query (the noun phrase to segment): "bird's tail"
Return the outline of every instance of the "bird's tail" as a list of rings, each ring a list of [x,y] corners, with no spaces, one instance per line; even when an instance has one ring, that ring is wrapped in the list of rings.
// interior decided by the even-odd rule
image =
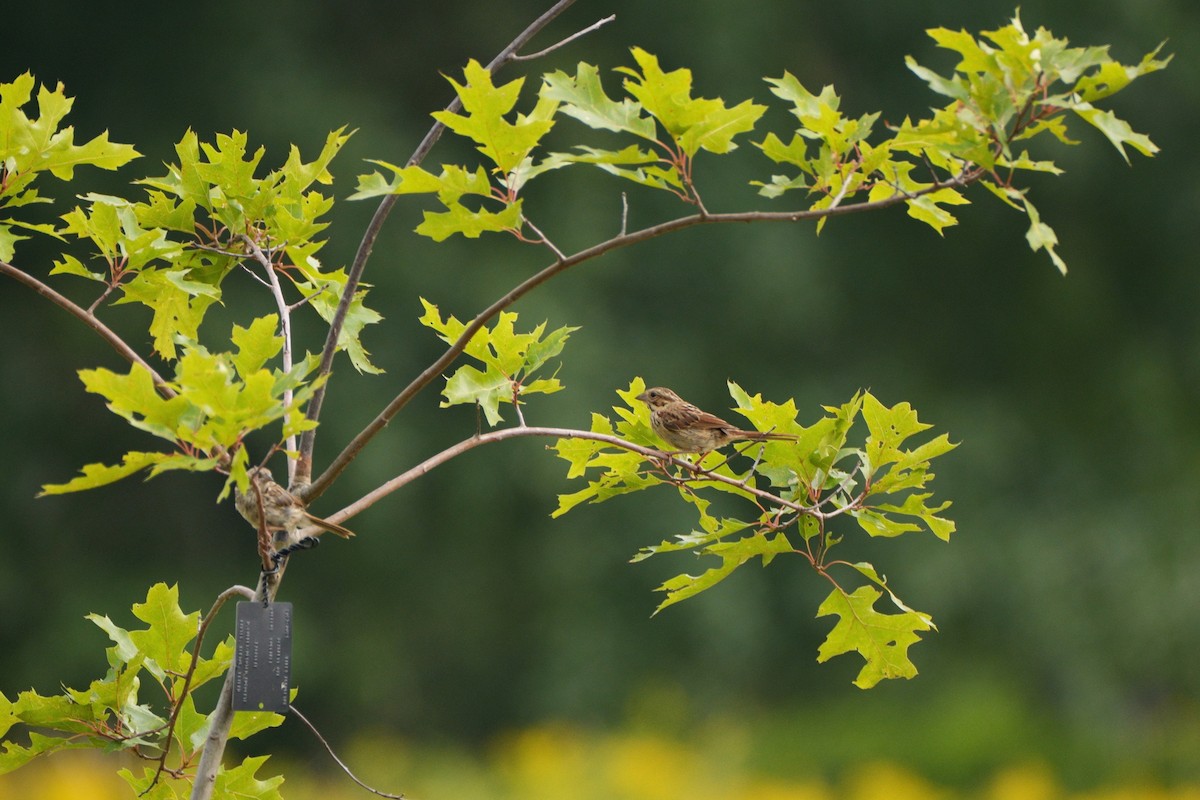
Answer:
[[[350,538],[356,536],[353,532],[343,526],[309,514],[308,517],[310,522],[320,528],[343,538]]]
[[[754,440],[776,440],[797,441],[797,436],[788,434],[765,432],[748,432],[749,434],[746,438]]]

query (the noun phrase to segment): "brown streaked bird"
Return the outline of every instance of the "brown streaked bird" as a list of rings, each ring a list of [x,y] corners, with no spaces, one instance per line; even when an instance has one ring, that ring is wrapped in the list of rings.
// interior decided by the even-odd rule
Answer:
[[[354,533],[342,526],[309,513],[301,500],[272,479],[271,473],[263,467],[256,467],[247,471],[252,483],[245,493],[235,489],[235,504],[239,513],[257,529],[259,525],[258,492],[261,496],[262,506],[265,513],[267,530],[276,534],[283,533],[289,541],[293,539],[298,530],[310,525],[315,526],[345,538],[353,537]],[[258,493],[254,491],[257,485]]]
[[[677,451],[684,453],[706,453],[736,441],[796,440],[794,435],[745,430],[704,411],[682,399],[671,390],[663,387],[654,387],[643,392],[636,397],[650,408],[650,424],[655,433]]]

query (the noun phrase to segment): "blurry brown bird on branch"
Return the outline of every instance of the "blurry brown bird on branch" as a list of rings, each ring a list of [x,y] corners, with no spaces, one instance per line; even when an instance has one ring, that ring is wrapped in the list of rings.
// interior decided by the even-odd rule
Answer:
[[[259,494],[261,494],[262,508],[265,513],[267,531],[284,534],[288,540],[293,539],[299,530],[308,526],[316,526],[344,538],[353,537],[353,533],[342,526],[310,514],[301,500],[272,479],[270,472],[261,466],[247,471],[252,483],[244,493],[235,489],[235,505],[240,514],[257,529],[259,525]]]
[[[636,397],[650,408],[650,424],[655,433],[677,451],[684,453],[706,453],[736,441],[795,440],[794,435],[745,430],[704,411],[682,399],[671,390],[663,387],[649,388]]]

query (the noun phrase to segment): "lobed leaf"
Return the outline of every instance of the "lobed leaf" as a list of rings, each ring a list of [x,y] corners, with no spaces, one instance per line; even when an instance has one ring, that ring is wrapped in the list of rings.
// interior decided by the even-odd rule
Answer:
[[[165,680],[168,674],[183,674],[192,658],[185,650],[186,645],[197,635],[200,615],[197,611],[185,615],[178,605],[178,586],[159,583],[150,588],[145,602],[133,604],[133,613],[140,620],[147,623],[149,627],[129,633],[130,638],[139,651],[147,656],[146,667],[161,681]]]
[[[492,162],[500,173],[506,175],[515,169],[527,158],[543,137],[553,126],[553,116],[559,102],[547,96],[542,97],[533,111],[528,115],[519,114],[513,123],[504,118],[514,108],[524,80],[520,78],[498,87],[493,84],[491,73],[472,58],[464,69],[465,85],[448,78],[462,102],[464,114],[445,111],[435,112],[432,116],[451,130],[476,142],[481,153]]]
[[[477,238],[485,232],[498,232],[518,230],[521,224],[521,201],[517,200],[497,213],[484,209],[472,210],[457,202],[449,204],[445,212],[424,212],[423,221],[416,229],[417,233],[440,242],[457,233],[467,238]]]
[[[761,557],[765,565],[777,554],[793,551],[790,544],[783,534],[772,535],[762,532],[735,541],[713,543],[704,548],[704,553],[719,556],[722,565],[709,569],[700,575],[680,574],[664,582],[657,590],[668,594],[655,610],[654,615],[671,605],[694,596],[712,587],[729,576],[737,567],[756,557]]]
[[[914,677],[917,673],[916,666],[908,659],[907,649],[920,639],[918,632],[931,630],[932,619],[923,613],[905,609],[898,614],[882,614],[874,609],[874,604],[883,594],[868,586],[862,586],[849,595],[836,587],[818,609],[817,617],[835,615],[839,620],[819,648],[818,661],[822,663],[835,656],[851,652],[858,652],[866,662],[854,682],[861,689],[871,688],[883,679]]]
[[[1022,196],[1021,203],[1030,220],[1030,226],[1026,234],[1026,239],[1032,251],[1045,250],[1062,275],[1067,273],[1067,266],[1055,249],[1058,243],[1057,236],[1051,227],[1042,221],[1039,213],[1032,203],[1026,197]]]
[[[37,95],[38,117],[28,117],[22,108],[31,100],[35,78],[27,71],[11,82],[0,84],[0,161],[9,175],[20,175],[47,170],[58,179],[67,181],[72,179],[75,167],[87,165],[109,170],[117,169],[140,155],[133,147],[109,142],[106,132],[81,145],[74,144],[74,129],[70,126],[60,129],[60,124],[70,110],[74,100],[66,96],[61,82],[52,91],[44,84],[39,87]]]
[[[0,775],[16,770],[40,755],[46,755],[64,750],[94,748],[96,743],[84,738],[49,736],[30,731],[29,736],[29,746],[19,745],[12,741],[3,741],[3,749],[0,753]]]
[[[245,757],[241,764],[235,767],[220,767],[213,790],[213,796],[235,798],[239,800],[283,800],[278,788],[285,780],[281,775],[260,781],[256,776],[257,771],[267,760],[269,756]]]
[[[38,203],[50,202],[50,198],[41,196],[33,185],[41,173],[48,172],[59,180],[70,181],[77,166],[92,166],[113,171],[139,155],[133,147],[110,142],[106,132],[81,145],[74,144],[74,127],[59,127],[74,101],[65,96],[61,82],[52,92],[43,84],[37,92],[38,117],[30,118],[23,109],[30,101],[36,81],[27,71],[9,83],[0,83],[0,212]],[[52,225],[0,217],[0,260],[12,261],[16,243],[28,238],[15,232],[17,228],[61,238]]]
[[[354,295],[347,309],[337,343],[337,350],[346,354],[354,368],[361,373],[380,374],[384,371],[373,363],[362,341],[362,332],[366,326],[380,322],[383,318],[381,314],[365,305],[366,290],[360,288]],[[312,271],[303,268],[298,271],[309,280],[293,279],[296,288],[306,297],[319,316],[328,323],[332,323],[340,304],[348,278],[344,270],[324,272]]]
[[[630,559],[631,564],[661,553],[692,549],[701,550],[732,535],[742,532],[751,527],[748,522],[734,518],[719,519],[705,515],[701,521],[702,529],[676,535],[673,540],[664,540],[658,545],[647,546],[641,549]]]
[[[601,83],[597,67],[582,62],[577,65],[576,75],[572,77],[561,71],[544,75],[540,96],[559,103],[562,112],[593,128],[631,134],[653,142],[656,138],[656,126],[653,118],[645,115],[642,105],[628,98],[618,102],[609,98]]]
[[[927,424],[919,422],[917,415],[909,403],[901,402],[890,408],[883,405],[868,391],[863,398],[862,414],[869,430],[865,448],[873,472],[878,469],[901,458],[903,454],[899,447],[904,440],[931,427]]]
[[[1103,133],[1118,151],[1128,164],[1129,158],[1125,148],[1126,144],[1146,156],[1152,156],[1160,150],[1146,135],[1134,132],[1128,123],[1118,118],[1112,111],[1098,109],[1086,102],[1079,102],[1072,107],[1073,112]]]
[[[1139,77],[1166,68],[1173,58],[1157,59],[1158,55],[1165,42],[1143,57],[1137,65],[1124,65],[1107,58],[1107,48],[1102,49],[1103,58],[1094,59],[1085,66],[1097,67],[1093,73],[1084,75],[1074,82],[1074,88],[1086,103],[1105,98],[1119,92]],[[1070,81],[1073,76],[1064,75],[1064,80]]]
[[[532,376],[550,360],[560,354],[570,334],[579,328],[563,327],[547,333],[545,321],[528,333],[518,333],[515,328],[517,313],[501,311],[493,327],[482,326],[465,345],[464,353],[482,363],[482,369],[473,365],[464,365],[448,378],[444,389],[442,406],[476,403],[483,410],[489,425],[494,426],[503,420],[498,410],[501,403],[512,403],[522,396],[537,393],[551,393],[562,389],[561,383],[555,378],[532,380]],[[466,325],[452,316],[442,319],[438,307],[421,298],[425,313],[418,320],[450,345],[456,343],[466,330]]]
[[[733,137],[751,130],[767,108],[747,100],[729,109],[721,99],[694,98],[691,94],[692,73],[687,68],[667,72],[661,69],[657,57],[638,47],[630,49],[639,69],[621,67],[616,70],[626,75],[624,87],[663,127],[685,154],[691,158],[701,149],[715,153],[726,153],[736,148]]]
[[[135,774],[131,768],[121,768],[117,773],[131,788],[140,800],[183,800],[190,792],[190,787],[177,789],[177,782],[158,774],[156,769],[152,767],[143,767],[140,774]]]
[[[97,463],[85,465],[82,469],[82,474],[63,484],[44,484],[38,496],[56,495],[96,488],[115,482],[158,463],[167,458],[167,454],[150,452],[131,451],[125,454],[121,464],[111,466]]]
[[[272,314],[255,319],[247,329],[235,324],[232,329],[231,340],[238,352],[232,356],[231,360],[239,376],[244,380],[249,376],[258,371],[270,360],[280,354],[284,344],[284,338],[275,334],[279,324],[278,315]]]
[[[117,304],[134,302],[141,303],[152,310],[153,315],[149,330],[153,338],[155,352],[167,359],[174,359],[178,356],[177,342],[180,338],[194,340],[198,337],[198,330],[208,307],[219,299],[219,290],[212,286],[190,281],[186,270],[150,269],[139,271],[132,280],[122,285],[123,295]]]
[[[951,505],[951,501],[946,501],[934,507],[929,507],[926,502],[932,497],[931,493],[908,495],[901,505],[889,504],[881,504],[874,507],[877,511],[893,514],[916,516],[924,522],[931,532],[945,541],[949,541],[950,535],[955,529],[955,524],[951,521],[936,515]],[[902,526],[907,530],[916,530],[916,526],[905,523],[898,523],[894,521],[889,521],[891,526],[896,527]]]

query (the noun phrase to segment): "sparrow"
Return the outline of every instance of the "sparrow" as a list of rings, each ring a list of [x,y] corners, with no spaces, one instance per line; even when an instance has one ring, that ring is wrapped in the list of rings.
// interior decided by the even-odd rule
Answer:
[[[650,408],[650,424],[655,433],[675,450],[684,453],[706,453],[736,441],[795,440],[795,436],[785,434],[743,430],[685,401],[669,389],[663,387],[649,388],[636,397]]]
[[[272,479],[270,472],[261,466],[248,470],[252,485],[244,492],[235,489],[235,504],[239,513],[257,529],[259,525],[259,493],[266,518],[266,527],[268,531],[285,534],[288,540],[294,539],[298,530],[309,525],[316,526],[344,538],[354,537],[353,532],[337,524],[311,514],[300,499]]]

